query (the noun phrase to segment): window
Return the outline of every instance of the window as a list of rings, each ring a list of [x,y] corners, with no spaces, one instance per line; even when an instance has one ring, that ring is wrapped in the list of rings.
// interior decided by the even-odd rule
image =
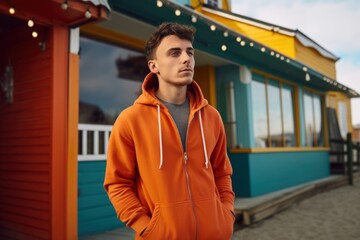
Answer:
[[[321,98],[319,95],[309,92],[305,91],[303,95],[304,109],[304,116],[306,140],[306,146],[313,147],[324,146],[323,127],[323,123],[322,125],[323,120],[322,109]]]
[[[254,145],[257,147],[287,147],[296,146],[293,99],[294,95],[293,87],[277,80],[265,78],[257,74],[253,74],[252,88],[253,119],[253,127],[255,141]]]
[[[141,92],[141,87],[143,79],[149,71],[147,65],[146,57],[143,53],[122,47],[98,41],[81,36],[80,43],[80,86],[79,123],[99,124],[112,125],[120,112],[127,107],[131,105]]]

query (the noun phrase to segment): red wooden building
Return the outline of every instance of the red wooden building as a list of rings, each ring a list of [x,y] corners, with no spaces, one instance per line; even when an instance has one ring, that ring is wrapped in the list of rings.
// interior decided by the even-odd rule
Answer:
[[[77,184],[77,157],[78,93],[78,55],[71,53],[72,29],[84,24],[106,19],[109,9],[106,1],[81,1],[47,0],[28,1],[20,0],[0,1],[0,73],[1,79],[0,104],[0,239],[77,239]]]

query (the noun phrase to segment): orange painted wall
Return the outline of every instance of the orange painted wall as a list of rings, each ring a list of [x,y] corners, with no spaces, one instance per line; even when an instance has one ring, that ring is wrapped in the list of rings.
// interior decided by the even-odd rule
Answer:
[[[46,35],[39,31],[40,35],[37,39],[33,39],[28,28],[20,27],[0,36],[0,73],[2,74],[6,65],[10,61],[14,69],[14,102],[10,104],[4,104],[2,91],[0,96],[0,239],[66,239],[67,227],[65,217],[67,204],[66,197],[67,135],[67,84],[68,36],[67,29],[62,27],[46,28]],[[38,44],[41,40],[46,40],[46,50],[42,51]]]

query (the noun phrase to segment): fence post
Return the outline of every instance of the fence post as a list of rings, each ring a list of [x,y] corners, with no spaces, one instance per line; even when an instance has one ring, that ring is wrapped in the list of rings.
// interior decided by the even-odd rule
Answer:
[[[353,148],[352,135],[349,131],[349,133],[347,133],[347,143],[346,141],[347,147],[347,163],[348,175],[348,179],[349,185],[353,185]]]

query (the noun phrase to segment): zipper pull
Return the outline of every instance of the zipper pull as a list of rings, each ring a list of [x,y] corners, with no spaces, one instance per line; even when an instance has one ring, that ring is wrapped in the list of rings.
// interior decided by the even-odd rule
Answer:
[[[185,166],[187,163],[187,158],[188,160],[187,153],[188,152],[184,152],[184,156]]]

